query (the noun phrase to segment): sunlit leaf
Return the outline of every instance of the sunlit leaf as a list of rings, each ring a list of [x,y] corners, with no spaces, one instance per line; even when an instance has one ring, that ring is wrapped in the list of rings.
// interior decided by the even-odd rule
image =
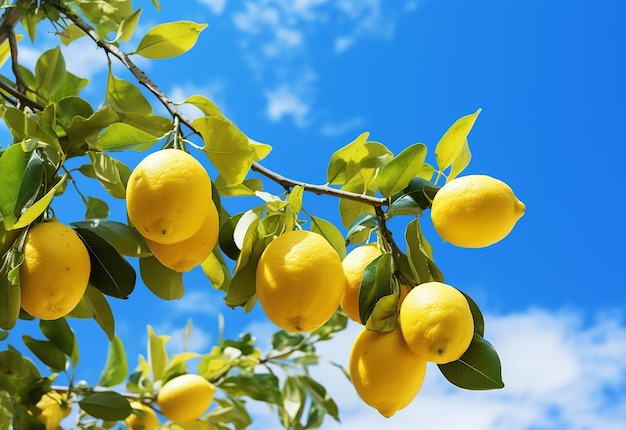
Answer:
[[[255,196],[257,191],[263,191],[263,183],[261,179],[257,178],[246,179],[242,183],[233,185],[228,184],[220,174],[213,182],[217,188],[220,195],[225,197],[248,196]]]
[[[365,325],[368,330],[378,332],[387,332],[392,331],[398,327],[398,305],[399,293],[395,294],[392,294],[382,297],[376,301],[376,303]]]
[[[340,199],[339,208],[343,225],[346,227],[351,227],[356,220],[360,217],[367,214],[374,214],[375,212],[372,205],[361,201],[357,201],[349,199]],[[374,196],[373,192],[366,191],[364,185],[359,176],[355,176],[346,184],[341,188],[344,191],[371,196]],[[364,235],[354,242],[359,242],[365,240],[368,236]]]
[[[357,218],[354,222],[350,227],[346,235],[346,242],[351,244],[361,243],[366,241],[370,235],[371,231],[377,227],[378,223],[376,215],[373,213],[367,213]]]
[[[66,69],[66,65],[59,46],[58,46],[43,53],[38,60],[35,67],[36,91],[44,98],[49,97],[55,90],[61,86],[65,79]]]
[[[201,31],[205,29],[208,25],[187,21],[180,21],[170,23],[160,24],[150,29],[145,35],[140,42],[135,53],[146,58],[156,59],[171,58],[183,54],[192,48],[195,44]]]
[[[194,106],[200,110],[204,115],[208,117],[213,116],[218,117],[225,118],[216,104],[211,100],[204,96],[200,95],[194,95],[187,98],[184,102],[179,104],[190,104]]]
[[[153,329],[149,324],[147,328],[148,334],[148,362],[152,370],[153,381],[157,381],[163,378],[168,364],[168,357],[165,345],[170,338],[166,336],[157,336]]]
[[[253,151],[253,161],[257,162],[265,158],[272,150],[272,146],[267,144],[262,143],[249,139],[250,144]]]
[[[450,181],[456,177],[468,166],[471,159],[471,153],[467,139],[465,139],[465,142],[460,152],[454,161],[447,177],[445,181]]]
[[[406,148],[399,154],[388,162],[379,172],[376,179],[379,189],[383,196],[388,197],[405,188],[409,184],[410,180],[417,176],[423,168],[427,150],[425,144],[417,143]]]
[[[432,257],[432,248],[422,233],[419,218],[415,218],[406,226],[405,237],[407,245],[407,250],[413,273],[416,277],[417,284],[431,281],[436,281],[443,282],[443,274],[436,265]]]
[[[392,274],[392,257],[390,253],[383,253],[367,265],[363,273],[359,295],[359,312],[361,323],[365,325],[374,309],[376,304],[380,299],[393,293]]]
[[[138,9],[131,15],[121,21],[115,40],[120,40],[128,42],[131,38],[137,26],[142,10]]]
[[[117,77],[113,75],[112,71],[109,71],[105,101],[109,105],[117,112],[136,112],[144,114],[148,114],[152,113],[152,109],[149,103],[136,85]]]
[[[27,209],[23,212],[12,228],[22,228],[29,225],[42,214],[44,213],[52,201],[58,190],[65,186],[65,182],[68,175],[67,173],[58,179],[58,180],[49,190],[46,194],[34,203]]]
[[[79,401],[80,408],[88,414],[96,418],[113,421],[123,420],[131,414],[132,410],[128,400],[120,394],[112,391],[96,392],[88,394]]]
[[[324,237],[338,253],[339,256],[342,261],[346,254],[346,247],[344,238],[340,231],[333,223],[318,217],[309,214],[311,221],[311,231],[318,233]]]
[[[358,166],[350,165],[355,163],[355,160],[360,160],[363,156],[365,143],[369,137],[369,132],[362,133],[354,140],[347,145],[341,148],[332,155],[327,170],[327,180],[329,184],[341,185],[346,183],[353,175]]]
[[[126,123],[114,123],[106,128],[98,137],[97,144],[99,149],[113,151],[120,151],[129,150],[144,151],[156,143],[160,138],[146,132]]]
[[[214,249],[212,253],[201,263],[201,267],[204,273],[210,281],[213,287],[217,289],[227,290],[230,283],[230,270],[223,257],[218,249]]]
[[[275,375],[262,373],[242,373],[236,376],[228,377],[220,383],[220,389],[223,390],[233,396],[239,397],[246,396],[256,400],[274,404],[282,404],[282,398],[279,386],[279,380]]]
[[[85,295],[83,298],[84,302],[92,317],[103,330],[107,336],[111,341],[114,337],[115,326],[113,314],[106,298],[101,291],[92,285],[88,285]]]
[[[467,137],[471,130],[481,110],[480,108],[472,114],[464,116],[457,120],[446,132],[437,144],[435,151],[436,160],[440,171],[444,170],[451,166],[463,151],[466,144]]]
[[[184,294],[184,287],[182,279],[182,274],[163,266],[154,256],[144,257],[139,259],[140,274],[143,281],[150,291],[163,300],[174,300],[182,298]]]
[[[503,388],[504,384],[502,380],[500,360],[496,351],[490,343],[477,334],[474,334],[473,340],[468,349],[459,360],[446,364],[442,364],[438,365],[439,369],[449,382],[461,388],[473,390],[486,390]]]
[[[87,118],[79,116],[74,117],[67,132],[68,140],[63,144],[63,148],[68,156],[83,155],[90,145],[95,146],[98,134],[106,127],[114,123],[119,122],[120,118],[119,114],[109,105],[95,112]]]
[[[95,176],[111,196],[124,200],[126,192],[126,184],[131,172],[129,168],[119,160],[113,158],[107,154],[97,151],[88,151],[87,153]]]
[[[122,383],[125,379],[128,372],[128,366],[124,346],[119,337],[115,336],[109,345],[105,366],[98,381],[97,385],[105,387],[111,387]]]
[[[224,178],[227,184],[240,184],[245,178],[249,171],[253,161],[253,150],[247,137],[232,123],[224,119],[217,117],[203,117],[193,121],[193,125],[200,133],[205,145],[203,148],[208,157]]]
[[[233,425],[236,430],[243,430],[247,428],[253,423],[246,409],[245,403],[241,400],[231,396],[227,396],[226,398],[215,398],[216,407],[212,408],[207,415],[207,419],[212,423],[220,423],[225,425],[219,430],[232,428]]]

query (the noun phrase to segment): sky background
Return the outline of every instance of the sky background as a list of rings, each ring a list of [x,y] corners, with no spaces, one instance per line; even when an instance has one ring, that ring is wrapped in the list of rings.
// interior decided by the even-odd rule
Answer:
[[[329,156],[364,131],[397,154],[408,145],[422,141],[429,149],[428,161],[434,164],[434,148],[439,138],[457,118],[483,108],[468,139],[474,158],[464,173],[488,174],[509,183],[528,210],[505,241],[481,250],[462,249],[441,242],[424,215],[425,231],[435,250],[434,257],[449,283],[473,296],[486,317],[485,337],[494,344],[501,358],[505,389],[485,392],[464,391],[451,386],[432,365],[421,392],[409,407],[387,420],[361,402],[337,369],[325,365],[314,371],[340,406],[341,426],[328,417],[323,429],[393,428],[538,429],[618,429],[626,422],[626,325],[625,315],[626,259],[625,195],[620,164],[626,155],[622,142],[626,129],[626,34],[623,29],[626,1],[541,1],[363,0],[190,0],[183,3],[164,0],[159,14],[147,0],[133,3],[145,9],[140,22],[142,31],[162,21],[189,20],[209,24],[193,50],[176,59],[137,62],[175,102],[198,93],[209,97],[251,138],[274,146],[264,165],[284,175],[311,183],[324,183]],[[250,314],[228,309],[198,268],[185,276],[186,296],[177,302],[160,302],[139,283],[129,301],[111,301],[116,317],[118,335],[126,342],[130,366],[145,349],[147,323],[159,333],[172,335],[171,350],[181,349],[180,333],[191,317],[195,325],[189,349],[207,353],[216,340],[218,315],[224,315],[228,337],[251,330],[262,344],[275,329],[257,309]],[[98,104],[104,93],[106,58],[85,39],[63,49],[69,70],[93,83],[83,95]],[[107,339],[92,321],[82,321],[75,327],[83,354],[78,374],[94,384],[105,360]],[[337,362],[347,364],[350,345],[360,328],[354,323],[334,341],[319,347],[322,354]],[[315,215],[339,223],[337,199],[306,194],[303,205]],[[81,220],[85,209],[71,190],[55,208],[64,222]],[[42,51],[54,45],[54,37],[41,29],[36,47],[22,43],[21,60],[32,67]],[[263,405],[252,405],[256,420],[252,429],[278,428],[275,416]],[[34,324],[22,323],[9,338],[16,345],[19,333],[31,331]],[[226,205],[233,213],[240,203],[226,199]],[[136,39],[121,47],[130,53],[136,45]],[[132,168],[141,154],[126,158]],[[120,68],[115,68],[120,77],[128,78]]]

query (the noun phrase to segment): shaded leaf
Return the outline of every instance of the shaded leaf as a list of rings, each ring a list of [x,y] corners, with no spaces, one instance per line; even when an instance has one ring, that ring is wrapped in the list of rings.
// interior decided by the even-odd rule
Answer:
[[[183,278],[182,273],[177,272],[164,266],[153,256],[139,258],[139,265],[141,278],[150,291],[163,300],[174,300],[182,298],[184,294]]]
[[[52,370],[58,372],[65,370],[67,363],[67,356],[53,343],[49,341],[37,340],[27,335],[22,335],[22,341],[35,356]]]
[[[377,257],[366,266],[363,273],[359,295],[359,312],[361,323],[365,325],[373,311],[378,300],[393,293],[392,276],[392,257],[390,253],[384,253]]]
[[[65,318],[58,318],[60,319],[47,321],[48,320],[40,320],[39,327],[44,336],[62,351],[65,355],[70,356],[73,354],[75,347],[75,338],[74,333],[67,322]]]
[[[201,31],[205,29],[208,25],[187,21],[180,21],[170,23],[160,24],[150,29],[145,35],[140,42],[135,53],[146,58],[156,59],[171,58],[182,54],[186,52],[194,46]]]
[[[79,402],[80,407],[88,414],[96,418],[112,421],[123,420],[131,414],[132,410],[128,400],[124,396],[112,391],[96,392],[88,394]]]
[[[115,221],[100,219],[91,219],[87,221],[73,222],[72,226],[83,229],[88,229],[104,239],[108,242],[122,255],[133,257],[144,257],[152,255],[144,239],[136,230],[125,224]]]
[[[220,383],[220,389],[228,393],[233,396],[239,397],[246,396],[256,400],[278,405],[282,404],[282,396],[279,387],[279,380],[275,375],[262,373],[241,373],[240,375],[228,377]]]
[[[106,362],[97,384],[98,385],[106,387],[111,387],[122,383],[125,379],[128,372],[128,366],[124,346],[121,340],[115,335],[113,339],[110,343],[108,350]]]
[[[415,218],[406,226],[405,237],[407,245],[407,251],[413,274],[418,284],[433,281],[443,282],[443,275],[432,259],[432,248],[422,233],[419,218]]]
[[[0,328],[7,330],[11,330],[15,325],[20,314],[20,300],[21,295],[17,276],[11,275],[16,272],[23,261],[23,254],[15,248],[12,248],[3,255],[0,261]]]
[[[59,46],[58,46],[43,53],[38,60],[35,67],[36,90],[42,98],[48,98],[57,89],[61,86],[65,79],[66,69],[66,65]]]
[[[88,196],[85,204],[86,206],[85,219],[95,219],[104,218],[108,217],[109,213],[109,208],[106,202],[100,199],[96,198],[92,196]]]
[[[114,318],[110,307],[105,297],[99,289],[91,285],[88,285],[85,296],[83,298],[84,302],[92,317],[103,330],[110,341],[114,338],[114,333],[115,329]]]
[[[126,194],[126,184],[131,172],[127,166],[118,160],[102,152],[96,151],[88,151],[87,153],[95,176],[109,194],[116,198],[124,199]]]
[[[337,252],[341,260],[346,256],[346,245],[343,236],[337,227],[332,223],[328,221],[309,214],[311,221],[311,226],[310,230],[323,236]]]
[[[136,85],[122,79],[120,79],[113,75],[112,71],[109,71],[105,101],[114,111],[123,113],[128,112],[135,112],[145,114],[152,114],[152,109],[149,103]]]

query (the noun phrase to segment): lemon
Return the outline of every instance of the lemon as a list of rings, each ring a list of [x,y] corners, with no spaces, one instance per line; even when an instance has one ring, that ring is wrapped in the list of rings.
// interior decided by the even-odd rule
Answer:
[[[428,361],[440,364],[448,363],[459,359],[467,349],[472,341],[474,330],[473,319],[468,301],[460,291],[449,285],[438,282],[428,282],[417,286],[408,293],[400,308],[399,323],[402,334],[409,348],[417,355]]]
[[[43,395],[36,405],[37,408],[41,410],[41,412],[37,417],[38,420],[45,425],[45,430],[57,430],[61,421],[70,414],[71,408],[63,406],[64,396],[55,391],[51,391]]]
[[[264,251],[259,260],[256,273],[256,290],[259,301],[267,317],[279,327],[290,332],[308,332],[316,329],[328,321],[338,308],[345,288],[345,277],[340,258],[335,250],[323,236],[310,231],[298,230],[284,233],[270,243]]]
[[[200,375],[190,374],[185,374],[176,377],[165,383],[159,392],[157,398],[157,404],[161,413],[171,421],[179,423],[184,423],[192,421],[200,417],[208,408],[211,404],[216,390],[215,386]]]
[[[365,403],[374,408],[385,417],[390,417],[400,410],[409,405],[420,391],[426,373],[426,361],[414,354],[407,346],[399,329],[390,332],[380,333],[363,329],[354,341],[349,360],[349,371],[352,382],[358,394]]]
[[[131,430],[149,430],[158,429],[160,426],[160,422],[156,415],[155,411],[150,406],[138,401],[134,401],[129,404],[134,410],[124,421]]]
[[[190,154],[178,149],[165,149],[151,154],[144,158],[131,173],[127,185],[126,195],[128,215],[131,221],[142,236],[158,243],[169,244],[180,242],[190,237],[199,230],[205,220],[210,207],[212,191],[210,177],[202,165]]]
[[[205,260],[211,253],[217,242],[219,230],[219,222],[218,213],[215,204],[211,201],[206,219],[198,231],[188,239],[172,244],[163,244],[147,239],[146,240],[147,244],[154,255],[163,265],[178,272],[186,272],[197,266]]]
[[[359,311],[359,296],[361,283],[364,270],[368,264],[382,254],[380,249],[377,244],[373,243],[359,246],[350,251],[342,261],[342,265],[345,273],[346,281],[345,290],[341,302],[342,309],[351,320],[361,323]]]
[[[45,222],[37,224],[30,228],[26,236],[23,248],[24,260],[19,270],[22,308],[32,316],[44,320],[53,320],[65,316],[80,302],[86,290],[89,280],[91,268],[89,254],[83,242],[71,228],[59,222]]]
[[[444,240],[460,247],[473,248],[487,247],[501,240],[509,234],[518,220],[525,214],[525,205],[517,198],[512,190],[506,183],[486,175],[469,175],[454,179],[443,186],[436,194],[433,200],[431,210],[431,218],[435,229]]]

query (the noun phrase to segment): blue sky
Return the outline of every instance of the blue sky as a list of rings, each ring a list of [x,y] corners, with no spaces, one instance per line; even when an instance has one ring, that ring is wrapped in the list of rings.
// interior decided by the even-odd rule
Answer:
[[[379,428],[427,428],[510,429],[618,429],[626,420],[626,334],[623,288],[626,284],[626,228],[622,220],[625,207],[620,164],[626,153],[620,141],[626,130],[626,34],[623,30],[626,3],[617,0],[526,2],[427,0],[402,1],[362,0],[191,0],[184,3],[162,0],[163,11],[157,15],[148,0],[134,4],[145,9],[140,25],[145,29],[159,22],[185,19],[209,24],[194,50],[176,59],[139,63],[166,93],[178,101],[196,93],[211,97],[248,136],[275,147],[263,164],[285,175],[312,183],[324,183],[327,163],[333,152],[365,131],[397,153],[415,141],[427,144],[431,163],[437,140],[457,118],[483,108],[469,139],[474,158],[465,173],[488,174],[509,183],[528,210],[509,237],[488,249],[468,250],[444,244],[427,225],[426,232],[447,282],[471,294],[486,315],[486,337],[496,346],[502,360],[505,389],[491,392],[469,392],[450,387],[434,366],[429,368],[425,385],[413,404],[387,421],[363,405],[335,368],[321,366],[317,373],[341,407],[342,426],[327,422],[324,428],[360,429],[375,425]],[[145,347],[145,324],[152,324],[159,333],[172,335],[171,348],[180,347],[179,334],[189,318],[195,321],[191,347],[206,352],[215,340],[218,314],[224,315],[229,336],[251,329],[262,340],[274,330],[258,310],[248,314],[226,308],[198,269],[186,275],[187,296],[179,302],[165,303],[153,298],[140,283],[130,300],[113,302],[120,337],[127,342],[130,363]],[[106,76],[106,59],[83,39],[64,51],[69,70],[97,84],[85,95],[100,101]],[[84,357],[79,368],[87,380],[96,380],[105,356],[87,351],[106,348],[106,339],[90,320],[77,326]],[[304,204],[314,214],[339,223],[336,199],[306,194]],[[355,324],[322,350],[335,361],[346,364],[350,344],[358,329]],[[83,210],[77,197],[67,193],[65,207],[56,209],[67,222],[81,219]],[[52,39],[42,32],[37,48],[22,47],[22,60],[32,63]],[[275,418],[260,405],[254,429],[271,428]],[[239,208],[237,201],[225,201],[228,208]]]

